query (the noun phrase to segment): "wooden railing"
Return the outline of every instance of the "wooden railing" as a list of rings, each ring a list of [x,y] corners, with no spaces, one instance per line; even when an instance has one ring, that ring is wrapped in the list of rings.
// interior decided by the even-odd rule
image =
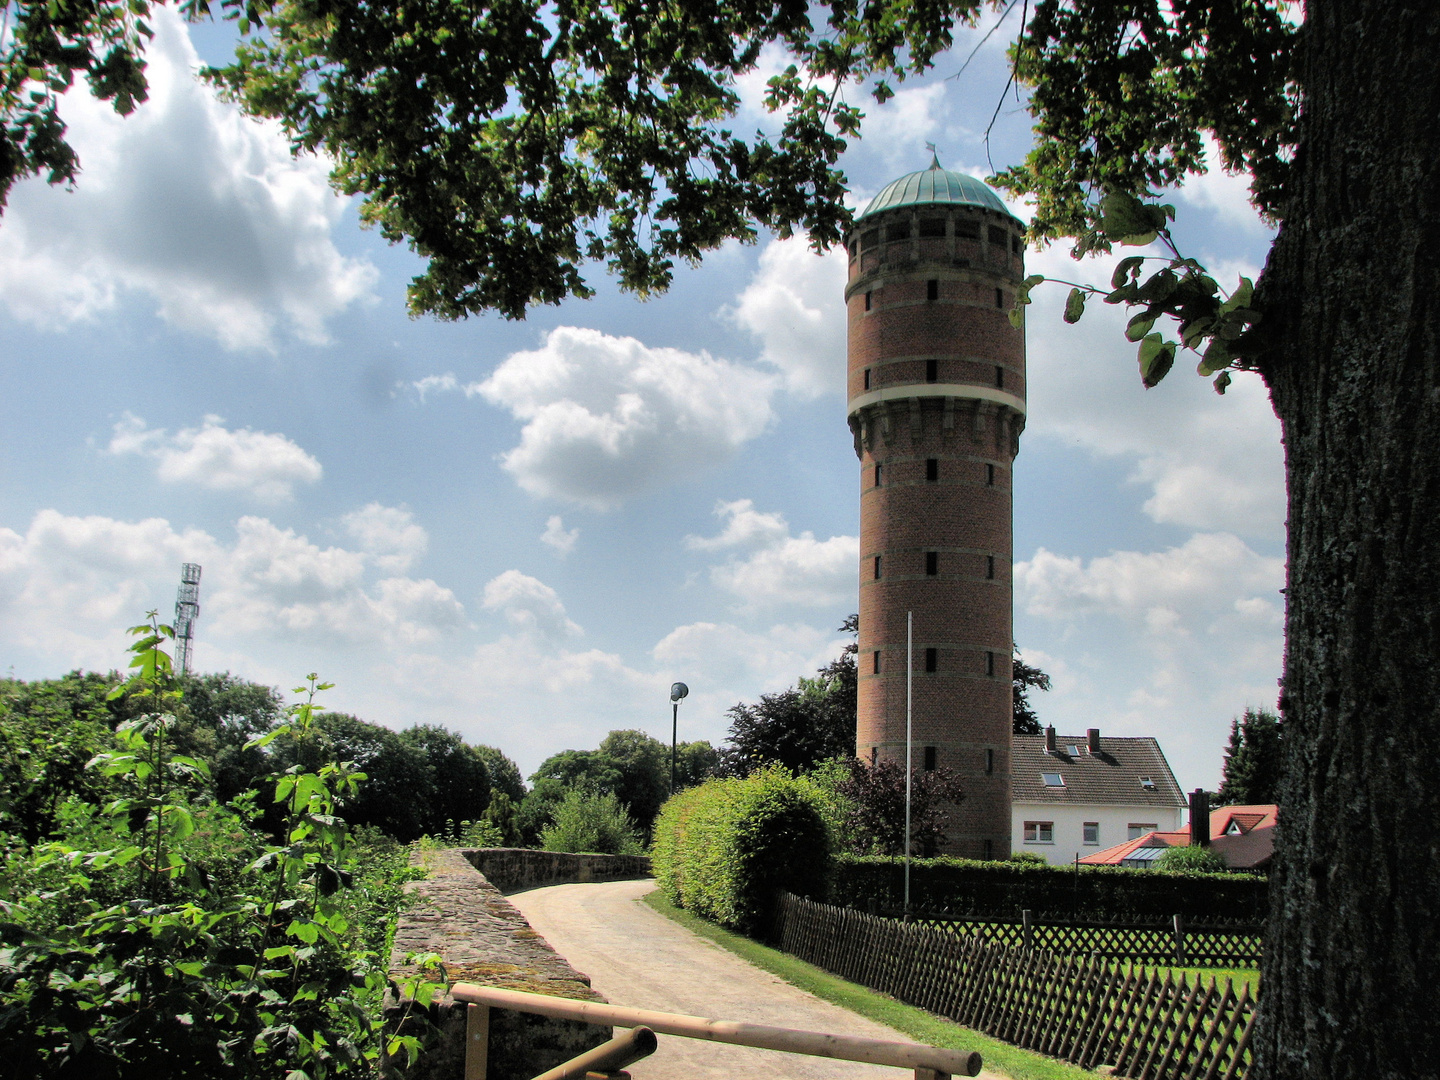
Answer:
[[[724,1021],[462,983],[452,986],[450,993],[455,1000],[468,1003],[465,1080],[486,1080],[485,1065],[488,1042],[488,1009],[493,1008],[525,1012],[555,1018],[629,1028],[647,1028],[657,1033],[821,1057],[912,1069],[917,1080],[942,1080],[954,1075],[977,1076],[983,1066],[980,1053],[945,1049],[921,1044],[798,1030],[744,1022]],[[562,1069],[578,1065],[578,1059]]]
[[[976,937],[808,901],[785,894],[779,903],[777,936],[783,950],[836,974],[1016,1045],[1091,1068],[1111,1064],[1116,1075],[1142,1080],[1242,1080],[1249,1066],[1254,1003],[1247,985],[1237,992],[1230,980],[1204,982],[1120,965],[1096,956],[1066,956],[1047,949],[985,942]]]

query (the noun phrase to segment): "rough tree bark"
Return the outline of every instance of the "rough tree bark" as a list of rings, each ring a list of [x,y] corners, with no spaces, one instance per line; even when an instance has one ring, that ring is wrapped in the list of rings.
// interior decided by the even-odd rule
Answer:
[[[1287,648],[1282,697],[1287,767],[1252,1080],[1359,1077],[1373,1080],[1440,1075],[1440,680],[1440,217],[1440,4],[1432,0],[1310,0],[1300,60],[1305,97],[1302,142],[1290,205],[1260,285],[1268,348],[1261,367],[1283,428],[1288,474]]]

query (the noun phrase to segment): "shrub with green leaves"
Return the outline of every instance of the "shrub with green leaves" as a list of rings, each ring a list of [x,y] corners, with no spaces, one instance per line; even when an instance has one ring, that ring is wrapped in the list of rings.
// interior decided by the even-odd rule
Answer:
[[[1167,848],[1156,862],[1155,869],[1160,871],[1179,872],[1224,873],[1229,869],[1223,857],[1207,846],[1195,845],[1186,845]]]
[[[216,803],[204,760],[177,751],[181,689],[162,644],[174,634],[151,615],[149,623],[133,628],[131,677],[111,692],[129,716],[88,767],[107,784],[104,803],[86,802],[80,788],[53,811],[60,827],[33,845],[16,833],[4,838],[4,900],[0,900],[0,1042],[5,1048],[3,1075],[41,1078],[310,1080],[372,1074],[383,1050],[380,1008],[387,973],[388,937],[406,876],[405,850],[374,835],[352,839],[336,810],[365,777],[346,764],[328,760],[313,770],[296,764],[227,804]],[[312,675],[282,722],[249,743],[257,751],[282,738],[302,744],[313,737],[318,693],[329,688]],[[282,829],[278,845],[256,827],[264,801],[275,803]],[[414,1041],[392,1041],[391,1054],[414,1049]]]
[[[774,766],[759,770],[744,779],[715,779],[681,793],[664,804],[656,823],[652,862],[659,889],[674,903],[722,925],[752,935],[765,930],[776,893],[783,890],[806,896],[823,896],[831,861],[830,843],[817,790],[810,782],[795,777],[782,767]]]
[[[596,794],[583,790],[570,791],[555,809],[553,822],[541,832],[541,847],[546,851],[624,855],[637,855],[643,852],[634,823],[615,793]]]

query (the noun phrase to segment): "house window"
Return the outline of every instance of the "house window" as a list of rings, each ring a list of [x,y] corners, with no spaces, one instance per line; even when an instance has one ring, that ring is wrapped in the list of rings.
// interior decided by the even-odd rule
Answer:
[[[881,654],[879,650],[873,651],[873,664],[872,669],[874,674],[879,674],[881,670]]]
[[[1127,839],[1133,840],[1145,835],[1158,829],[1158,823],[1129,823],[1127,826]]]
[[[919,224],[919,237],[924,238],[944,237],[946,233],[946,227],[945,218],[937,219],[922,219]]]
[[[1065,785],[1062,774],[1047,772],[1042,774],[1043,783],[1048,787],[1064,787]]]
[[[881,486],[882,480],[882,467],[881,463],[876,463],[874,467],[874,486]]]
[[[931,279],[927,281],[927,301],[933,301],[938,300],[938,279]]]
[[[934,673],[938,670],[938,649],[933,647],[927,647],[925,651],[925,671]]]
[[[986,463],[986,482],[987,486],[994,486],[995,482],[995,469],[993,463]]]
[[[926,382],[932,384],[938,382],[938,360],[934,359],[926,359]]]
[[[1099,822],[1083,822],[1082,831],[1083,844],[1094,846],[1099,844]]]
[[[1002,248],[1007,247],[1008,236],[1006,230],[993,225],[988,227],[988,236],[989,242]]]
[[[871,369],[864,369],[863,380],[864,389],[868,391],[871,387]]]
[[[877,555],[873,559],[873,575],[875,580],[881,579],[881,556]]]
[[[931,483],[938,482],[938,459],[932,458],[926,459],[926,480]]]
[[[926,552],[925,563],[925,571],[928,576],[938,576],[938,552],[934,551]]]
[[[910,238],[910,227],[908,221],[904,222],[893,222],[888,225],[886,231],[887,240],[891,241],[904,240]]]
[[[1054,823],[1050,821],[1025,821],[1024,826],[1024,843],[1053,844]]]
[[[987,579],[993,580],[995,577],[995,559],[993,555],[987,555],[987,570],[986,575]]]
[[[937,765],[937,747],[933,746],[925,746],[923,758],[925,771],[932,771],[936,769]]]
[[[966,221],[957,221],[955,227],[955,236],[968,239],[978,239],[980,235],[980,228],[978,223]]]
[[[864,311],[870,311],[872,307],[872,291],[867,291],[864,295]]]
[[[986,775],[992,775],[994,771],[994,751],[992,747],[985,750],[985,763],[984,770]]]

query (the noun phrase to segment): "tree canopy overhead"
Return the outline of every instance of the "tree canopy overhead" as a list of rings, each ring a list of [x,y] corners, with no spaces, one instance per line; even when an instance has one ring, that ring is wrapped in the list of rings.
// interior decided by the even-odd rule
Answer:
[[[601,261],[626,288],[643,295],[669,286],[676,260],[692,261],[729,239],[753,240],[761,227],[785,235],[802,228],[817,246],[835,243],[849,222],[838,158],[863,115],[844,95],[861,82],[882,102],[892,93],[889,82],[923,71],[951,42],[956,19],[974,19],[981,0],[832,0],[814,5],[787,0],[502,0],[481,5],[434,0],[340,4],[311,0],[221,0],[242,34],[234,64],[206,73],[252,115],[279,119],[296,148],[331,157],[338,189],[363,196],[361,215],[391,241],[406,241],[429,263],[408,294],[412,311],[454,318],[487,309],[520,318],[532,305],[592,294],[581,265]],[[79,167],[57,110],[57,95],[83,74],[95,94],[126,114],[145,98],[144,51],[150,2],[16,0],[5,7],[16,33],[0,53],[0,203],[16,178],[43,172],[53,182],[72,182]],[[769,82],[765,103],[780,118],[778,135],[736,130],[737,78],[755,70],[765,48],[781,46],[791,63]],[[180,9],[192,19],[210,14],[210,0],[185,0]]]

